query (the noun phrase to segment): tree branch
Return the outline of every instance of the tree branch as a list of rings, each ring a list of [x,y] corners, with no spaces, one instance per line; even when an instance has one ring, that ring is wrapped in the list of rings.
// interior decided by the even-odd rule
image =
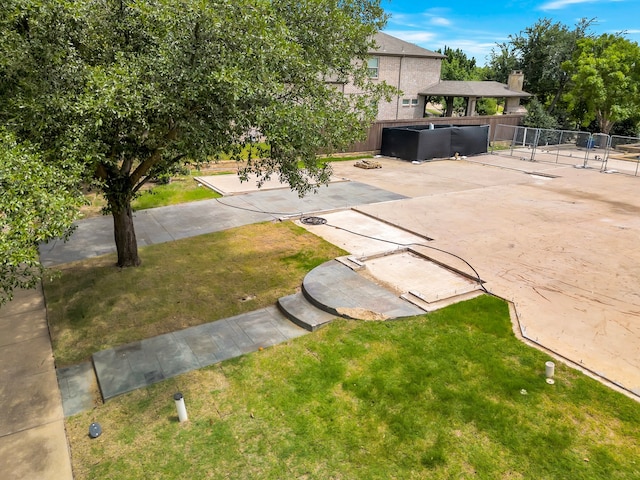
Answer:
[[[162,147],[157,147],[149,157],[138,165],[138,166],[131,175],[131,182],[133,186],[138,183],[142,177],[146,175],[152,167],[159,163],[162,159]],[[165,136],[165,141],[171,141],[176,139],[177,135],[177,124],[174,122],[172,126]]]
[[[132,193],[135,193],[134,194],[138,192],[140,188],[153,178],[152,176],[148,175],[147,175],[138,182],[140,183],[135,184],[131,183],[135,186],[132,189]],[[170,162],[172,164],[187,156],[184,154],[180,154],[173,158]]]
[[[101,162],[96,166],[95,175],[99,180],[106,180],[110,177],[117,176],[117,171],[110,165]]]

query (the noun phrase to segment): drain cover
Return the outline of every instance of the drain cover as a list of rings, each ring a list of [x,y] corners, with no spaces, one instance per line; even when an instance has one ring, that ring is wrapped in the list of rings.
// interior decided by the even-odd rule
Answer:
[[[310,225],[323,225],[327,223],[327,220],[321,217],[311,216],[307,217],[304,217],[300,219],[303,224]]]

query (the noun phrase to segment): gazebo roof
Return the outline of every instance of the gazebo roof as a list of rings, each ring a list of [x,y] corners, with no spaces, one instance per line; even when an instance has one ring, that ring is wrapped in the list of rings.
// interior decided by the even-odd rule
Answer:
[[[382,32],[377,32],[374,36],[377,46],[377,48],[370,50],[369,54],[378,55],[403,56],[429,58],[438,58],[443,59],[447,57],[440,53],[435,52],[406,41],[400,39]]]
[[[419,95],[430,96],[461,97],[475,97],[479,98],[484,97],[500,98],[505,97],[518,97],[522,98],[531,97],[532,94],[510,90],[506,84],[493,81],[440,81],[440,82],[421,89]]]

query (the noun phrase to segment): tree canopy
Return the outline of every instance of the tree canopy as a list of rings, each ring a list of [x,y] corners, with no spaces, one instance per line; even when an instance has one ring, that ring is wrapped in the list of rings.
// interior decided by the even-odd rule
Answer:
[[[180,162],[208,160],[223,151],[237,152],[256,135],[268,146],[264,156],[250,160],[244,173],[257,173],[262,179],[275,175],[302,195],[329,178],[329,168],[315,159],[319,150],[338,150],[361,138],[368,123],[374,119],[377,100],[389,92],[387,85],[370,82],[365,64],[374,33],[384,25],[385,17],[378,0],[75,0],[6,0],[0,15],[0,119],[19,141],[29,141],[39,150],[42,162],[53,165],[61,158],[80,166],[104,193],[113,217],[119,266],[139,265],[130,201],[143,184]],[[361,94],[345,95],[332,85],[344,82],[353,83]]]
[[[439,53],[443,53],[446,57],[442,62],[441,67],[441,74],[440,76],[442,80],[480,80],[480,70],[476,65],[476,61],[473,57],[469,57],[460,49],[455,49],[445,46],[443,52],[441,49],[435,50]]]
[[[510,35],[508,42],[500,43],[492,52],[488,67],[494,80],[504,81],[511,70],[518,69],[523,71],[526,91],[535,95],[536,100],[527,106],[531,111],[526,120],[529,124],[544,125],[548,128],[557,125],[574,128],[577,123],[585,127],[595,125],[603,133],[609,133],[616,124],[624,124],[626,133],[637,131],[637,109],[640,101],[638,45],[626,39],[623,34],[594,36],[589,29],[596,19],[580,19],[573,28],[544,18],[515,35]]]
[[[572,86],[566,96],[573,114],[585,126],[595,119],[602,133],[609,134],[614,124],[621,121],[637,117],[637,110],[640,105],[640,48],[637,43],[628,40],[620,35],[605,34],[595,38],[585,38],[578,42],[578,49],[573,59],[564,63],[564,68],[571,77]]]
[[[546,17],[516,34],[509,36],[509,41],[497,44],[498,51],[493,48],[489,64],[489,68],[495,80],[506,83],[509,74],[514,70],[521,70],[524,74],[526,91],[535,95],[537,99],[546,109],[548,113],[554,112],[571,78],[562,67],[563,63],[571,59],[577,48],[577,42],[581,39],[589,36],[589,28],[593,20],[582,19],[572,28],[558,22],[554,22]]]
[[[579,41],[588,36],[588,30],[592,20],[582,19],[572,29],[565,25],[545,18],[540,20],[516,36],[511,37],[514,47],[519,54],[523,72],[525,76],[526,90],[536,96],[537,100],[547,107],[547,111],[551,113],[555,108],[569,82],[569,75],[562,67],[563,63],[572,58]]]
[[[77,217],[78,209],[83,201],[81,192],[77,190],[77,172],[69,168],[64,171],[56,166],[45,164],[36,150],[28,144],[18,144],[10,133],[0,129],[0,305],[11,299],[15,288],[32,288],[42,276],[42,267],[39,262],[38,245],[43,242],[70,234],[72,222]]]

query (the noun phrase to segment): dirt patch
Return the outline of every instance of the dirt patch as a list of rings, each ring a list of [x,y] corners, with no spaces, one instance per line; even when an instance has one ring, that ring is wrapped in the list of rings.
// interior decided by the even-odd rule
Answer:
[[[358,320],[373,321],[378,321],[387,320],[388,317],[378,312],[371,311],[363,308],[350,308],[342,307],[337,309],[339,315]]]

